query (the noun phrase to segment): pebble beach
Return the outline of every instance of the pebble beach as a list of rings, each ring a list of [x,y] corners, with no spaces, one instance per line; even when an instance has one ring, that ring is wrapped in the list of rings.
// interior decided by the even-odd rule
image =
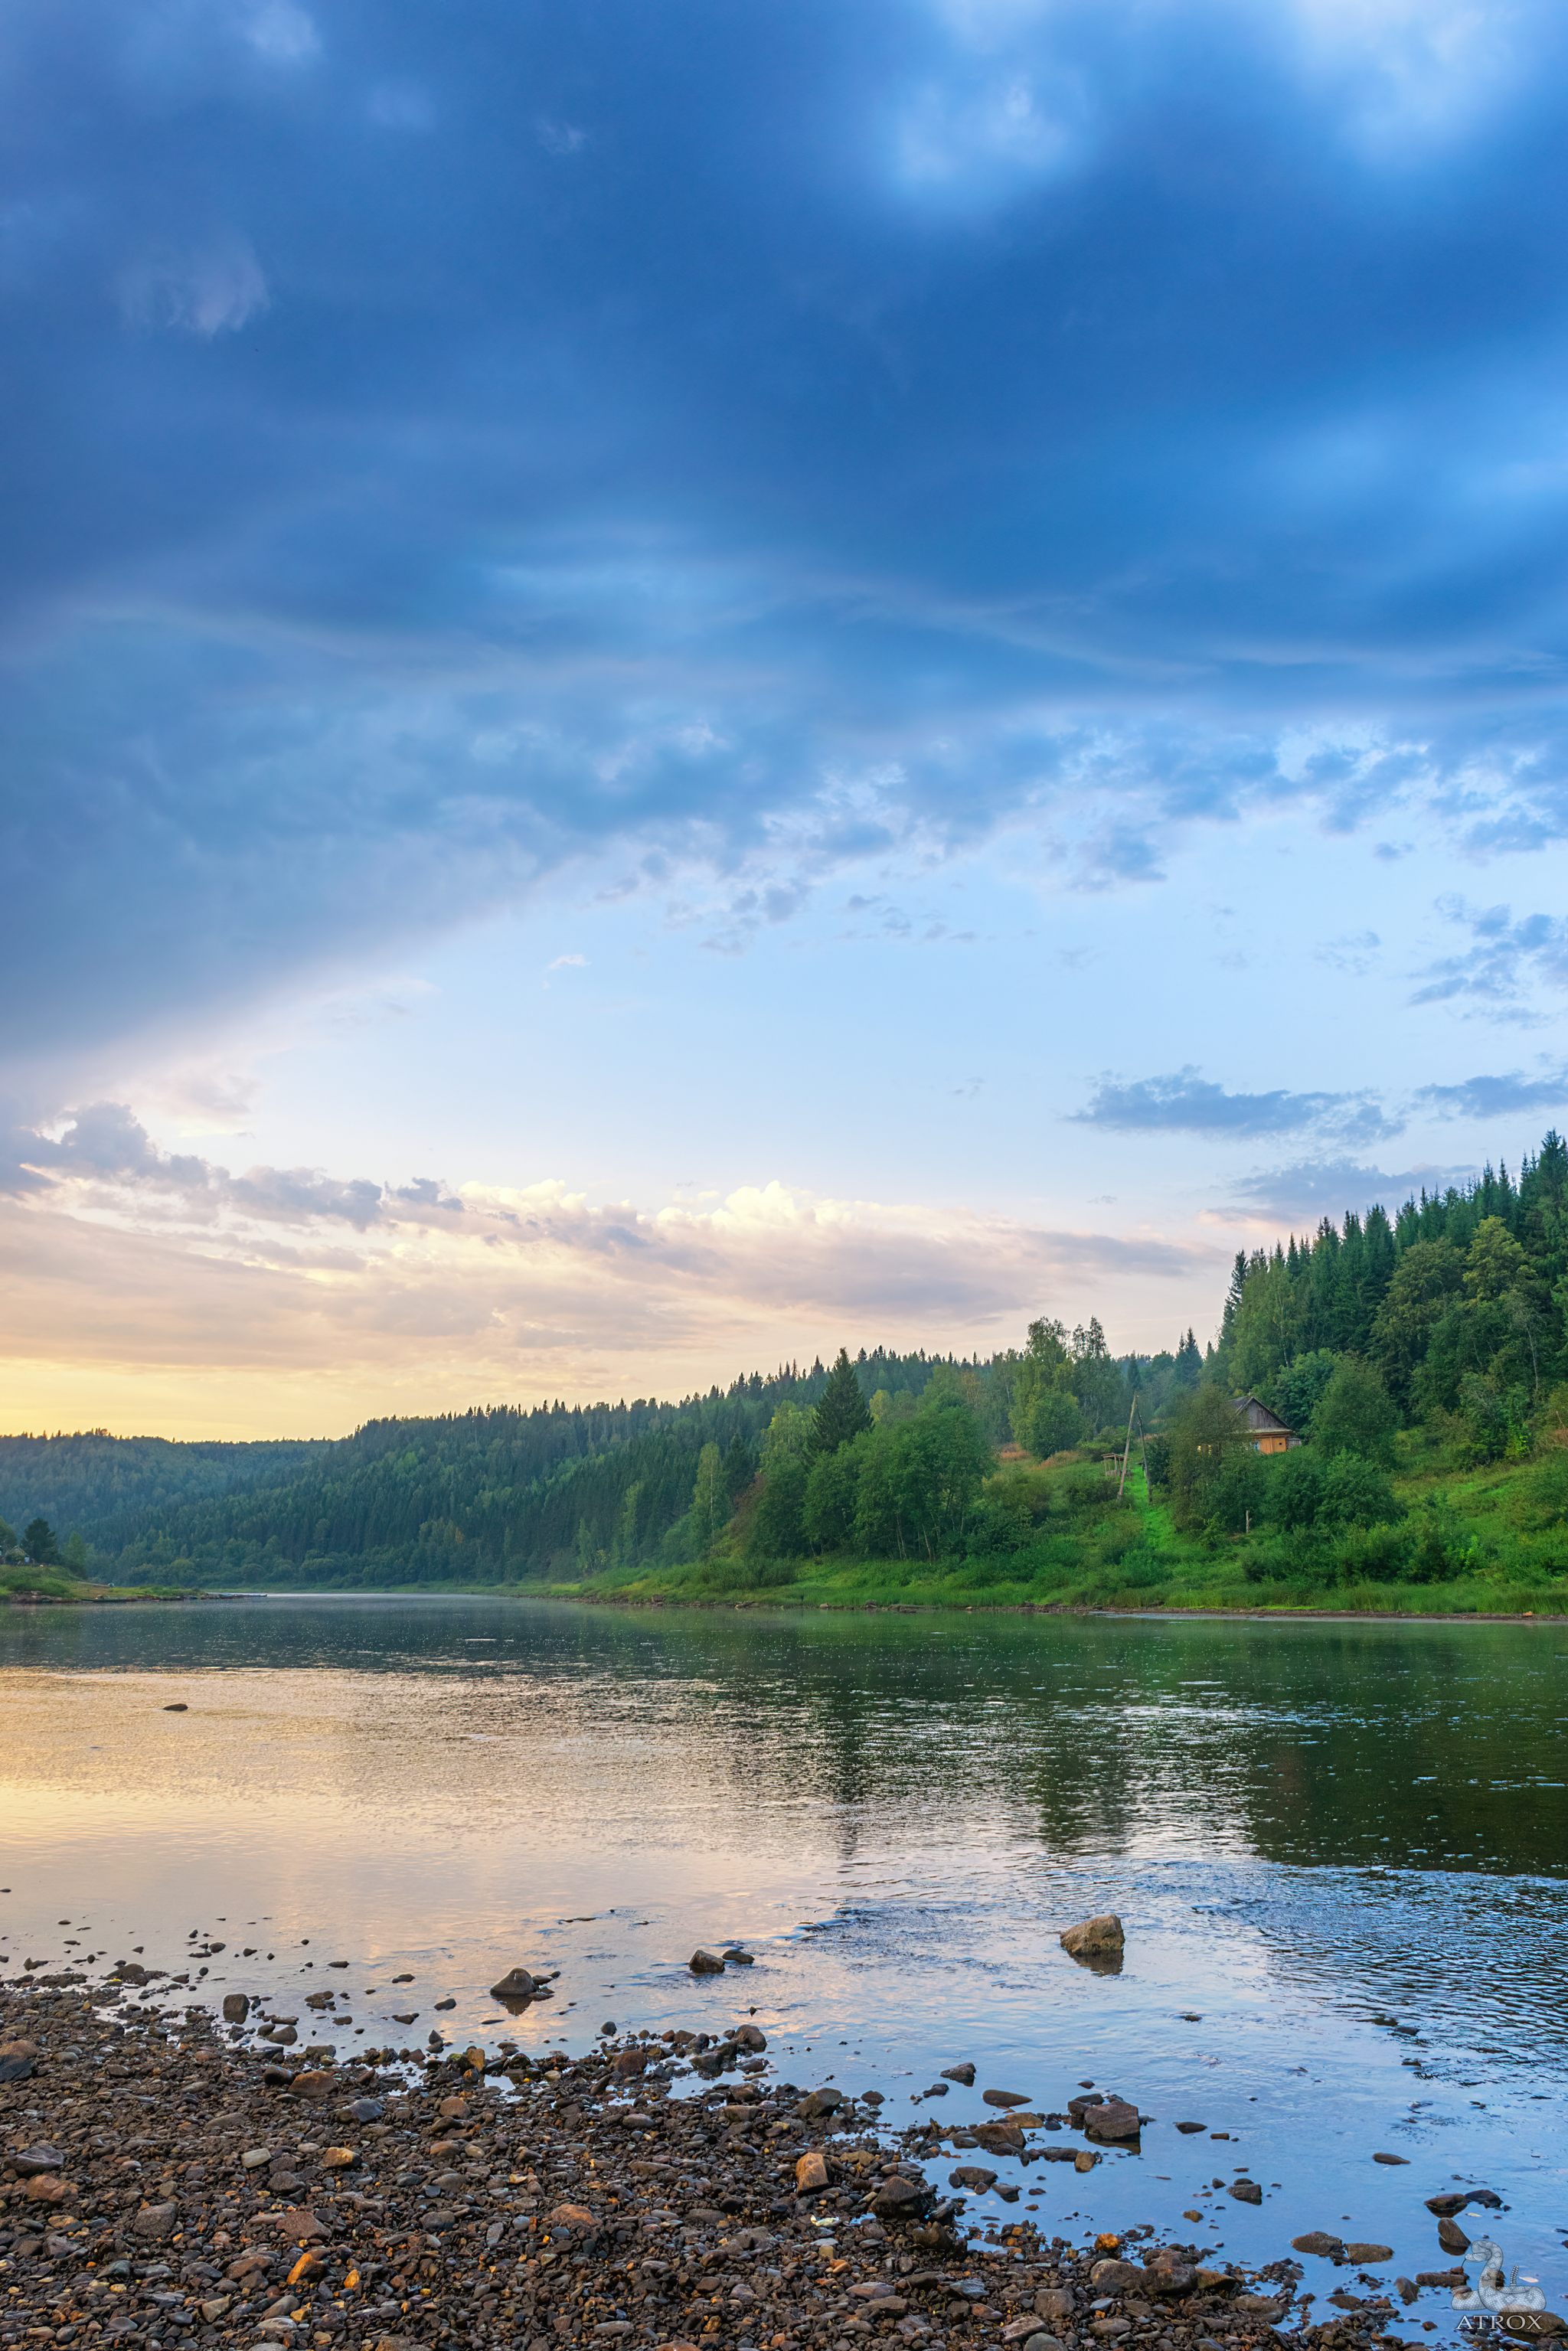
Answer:
[[[528,2056],[513,2043],[338,2053],[308,2039],[308,2016],[166,1998],[147,1970],[126,1962],[106,1978],[25,1975],[0,1986],[0,2344],[88,2346],[286,2346],[430,2351],[441,2345],[795,2351],[880,2339],[928,2351],[1091,2351],[1124,2343],[1139,2351],[1250,2351],[1278,2340],[1360,2346],[1452,2329],[1462,2208],[1486,2192],[1431,2200],[1432,2271],[1395,2278],[1387,2249],[1309,2230],[1250,2267],[1147,2229],[1052,2236],[1048,2220],[967,2222],[967,2193],[997,2181],[986,2158],[1070,2164],[1087,2220],[1104,2137],[1136,2145],[1137,2108],[1097,2092],[1042,2111],[1005,2085],[985,2093],[993,2121],[959,2128],[930,2113],[894,2128],[879,2095],[781,2079],[759,2028],[618,2035],[608,2022],[590,2052]],[[1538,2338],[1568,2333],[1553,2313],[1512,2313],[1492,2329]],[[1228,2192],[1256,2202],[1255,2183],[1239,2178]]]

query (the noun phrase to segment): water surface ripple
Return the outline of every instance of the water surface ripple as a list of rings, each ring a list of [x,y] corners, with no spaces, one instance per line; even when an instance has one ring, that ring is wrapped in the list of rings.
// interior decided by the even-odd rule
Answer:
[[[1564,2307],[1565,1868],[1563,1627],[598,1610],[473,1598],[289,1597],[177,1608],[9,1611],[2,1618],[4,1926],[11,1961],[128,1955],[176,1970],[192,1936],[225,1939],[203,1991],[246,1989],[287,2007],[315,1984],[347,1988],[341,2044],[446,2033],[583,2043],[601,2023],[717,2026],[754,2012],[795,2077],[882,2088],[904,2118],[943,2065],[973,2057],[980,2082],[927,2109],[958,2123],[993,2084],[1059,2106],[1083,2079],[1133,2097],[1153,2117],[1137,2156],[1111,2157],[1086,2181],[1066,2166],[1031,2167],[1023,2191],[1056,2226],[1150,2220],[1259,2257],[1317,2226],[1391,2243],[1408,2270],[1439,2263],[1422,2199],[1458,2179],[1499,2190],[1503,2243]],[[1059,1949],[1061,1926],[1106,1907],[1122,1913],[1129,1942],[1120,1976],[1089,1973]],[[483,1988],[514,1962],[559,1968],[558,1997],[513,2023]],[[684,1965],[695,1944],[745,1941],[758,1964],[699,1983]],[[1245,2167],[1269,2191],[1254,2211],[1216,2189]]]

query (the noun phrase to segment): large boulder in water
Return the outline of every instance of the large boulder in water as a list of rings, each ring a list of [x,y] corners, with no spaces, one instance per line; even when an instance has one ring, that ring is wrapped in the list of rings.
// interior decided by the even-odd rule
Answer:
[[[1124,1933],[1119,1915],[1102,1914],[1072,1925],[1059,1936],[1060,1946],[1075,1959],[1085,1960],[1120,1960],[1124,1948]]]

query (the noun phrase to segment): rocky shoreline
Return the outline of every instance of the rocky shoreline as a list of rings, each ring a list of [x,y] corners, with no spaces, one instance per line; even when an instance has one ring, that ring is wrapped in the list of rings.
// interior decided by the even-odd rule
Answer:
[[[340,2064],[328,2044],[290,2052],[298,2018],[214,2017],[205,2005],[154,2006],[143,1970],[122,1968],[118,1980],[31,1976],[0,1987],[0,2346],[303,2346],[312,2351],[434,2351],[434,2346],[696,2346],[696,2351],[856,2351],[871,2336],[927,2351],[1258,2351],[1274,2342],[1370,2347],[1425,2293],[1435,2332],[1460,2269],[1385,2283],[1386,2248],[1304,2237],[1253,2270],[1141,2228],[1074,2243],[1025,2222],[974,2228],[955,2189],[990,2187],[998,2176],[957,2150],[1097,2164],[1099,2140],[1132,2137],[1137,2109],[1080,2097],[1057,2117],[1026,2113],[1013,2093],[987,2093],[997,2120],[962,2130],[928,2117],[897,2131],[882,2121],[882,2099],[779,2080],[760,2030],[601,2037],[587,2055],[529,2058],[514,2047],[366,2052]],[[1568,2334],[1549,2312],[1521,2336]],[[1445,2246],[1467,2241],[1447,2210]],[[1025,2136],[1053,2125],[1049,2147]]]

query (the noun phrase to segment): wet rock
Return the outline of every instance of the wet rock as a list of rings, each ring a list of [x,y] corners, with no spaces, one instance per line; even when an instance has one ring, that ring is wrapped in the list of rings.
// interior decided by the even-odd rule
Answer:
[[[1373,2160],[1382,2165],[1407,2167],[1410,2159],[1393,2153],[1383,2151],[1375,2151],[1373,2156]]]
[[[337,2093],[339,2085],[335,2073],[325,2069],[297,2074],[290,2085],[291,2094],[319,2105]]]
[[[248,2016],[250,2006],[248,1996],[237,1992],[225,1995],[222,2007],[222,2013],[225,2021],[232,2023],[244,2022]]]
[[[1393,2260],[1393,2248],[1370,2241],[1351,2241],[1346,2243],[1345,2253],[1347,2259],[1360,2267]]]
[[[26,2179],[36,2175],[58,2172],[62,2166],[63,2158],[57,2150],[46,2142],[38,2142],[9,2155],[7,2158],[20,2176]]]
[[[755,1964],[755,1956],[737,1947],[727,1947],[721,1955],[722,1959],[730,1965],[747,1967]]]
[[[1293,2251],[1309,2255],[1339,2261],[1344,2259],[1345,2248],[1342,2240],[1331,2232],[1311,2231],[1294,2238],[1291,2241]]]
[[[13,2053],[0,2053],[0,2085],[20,2082],[30,2078],[35,2069],[35,2060],[28,2056]]]
[[[172,2201],[153,2205],[144,2205],[131,2217],[131,2231],[138,2237],[161,2241],[172,2235],[178,2223],[178,2208]]]
[[[1007,2108],[1026,2107],[1031,2103],[1029,2095],[994,2089],[988,2089],[982,2094],[983,2103],[997,2107]]]
[[[751,2052],[757,2053],[765,2052],[768,2044],[766,2035],[761,2029],[747,2022],[737,2028],[734,2036],[737,2045]]]
[[[345,2116],[361,2124],[381,2121],[385,2112],[384,2100],[372,2096],[365,2096],[351,2101],[341,2110]]]
[[[977,2126],[973,2135],[974,2143],[988,2152],[1004,2156],[1019,2156],[1026,2150],[1026,2143],[1021,2128],[1009,2120],[1006,2122],[984,2123]]]
[[[925,2180],[916,2181],[895,2174],[880,2182],[873,2199],[872,2210],[881,2220],[911,2219],[923,2215],[935,2200],[934,2191]]]
[[[1082,2126],[1089,2137],[1105,2142],[1120,2142],[1137,2137],[1140,2119],[1137,2108],[1125,2101],[1109,2100],[1084,2109],[1082,2117]]]
[[[1440,2219],[1450,2218],[1472,2203],[1489,2210],[1500,2209],[1500,2199],[1490,2189],[1447,2191],[1426,2199],[1426,2209]]]
[[[1437,2232],[1439,2244],[1444,2251],[1453,2253],[1462,2253],[1469,2250],[1471,2241],[1452,2219],[1443,2218],[1438,2220]]]
[[[649,2053],[645,2047],[632,2047],[619,2052],[612,2062],[611,2072],[612,2078],[619,2080],[629,2079],[642,2074],[646,2069]]]
[[[1396,2288],[1404,2304],[1408,2307],[1419,2298],[1419,2289],[1414,2282],[1405,2276],[1398,2276],[1396,2281]]]
[[[1142,2266],[1119,2258],[1111,2258],[1094,2262],[1090,2271],[1090,2282],[1100,2294],[1115,2294],[1143,2283],[1145,2274]]]
[[[1099,2153],[1087,2150],[1079,2150],[1073,2155],[1074,2168],[1081,2173],[1089,2171],[1097,2166],[1103,2158]]]
[[[1263,2198],[1263,2192],[1260,2185],[1249,2179],[1242,2179],[1235,2181],[1229,2187],[1228,2192],[1236,2200],[1253,2205],[1260,2205]]]
[[[829,2186],[829,2176],[825,2158],[821,2151],[813,2149],[800,2157],[795,2165],[795,2180],[798,2192],[804,2194],[817,2193]]]
[[[965,2086],[972,2086],[976,2077],[977,2068],[973,2064],[966,2062],[942,2071],[942,2079],[957,2083]]]
[[[825,2085],[808,2094],[796,2108],[797,2116],[801,2119],[811,2120],[832,2114],[844,2105],[843,2095],[831,2085]]]
[[[517,1965],[489,1988],[489,1996],[498,2001],[529,2001],[536,1997],[540,1988],[539,1981],[527,1970]],[[399,1982],[414,1980],[412,1976],[395,1978]]]
[[[1188,2120],[1177,2122],[1175,2126],[1178,2133],[1185,2135],[1193,2135],[1202,2133],[1207,2127],[1206,2124]]]
[[[697,1976],[716,1974],[725,1972],[725,1959],[718,1955],[700,1948],[692,1955],[689,1964],[690,1972]]]
[[[1059,1935],[1060,1946],[1072,1957],[1080,1959],[1121,1957],[1124,1948],[1124,1932],[1118,1915],[1102,1914],[1072,1925]]]
[[[171,1702],[163,1707],[162,1710],[165,1711],[182,1713],[189,1710],[187,1702]]]
[[[949,2185],[957,2188],[968,2188],[984,2193],[994,2186],[998,2176],[995,2171],[978,2166],[960,2165],[949,2174]]]
[[[1175,2260],[1161,2260],[1155,2262],[1145,2273],[1145,2291],[1156,2296],[1177,2297],[1191,2292],[1197,2283],[1197,2271],[1189,2264]]]
[[[1466,2282],[1466,2274],[1463,2267],[1434,2272],[1421,2271],[1416,2273],[1416,2284],[1421,2287],[1454,2287],[1463,2285]]]

